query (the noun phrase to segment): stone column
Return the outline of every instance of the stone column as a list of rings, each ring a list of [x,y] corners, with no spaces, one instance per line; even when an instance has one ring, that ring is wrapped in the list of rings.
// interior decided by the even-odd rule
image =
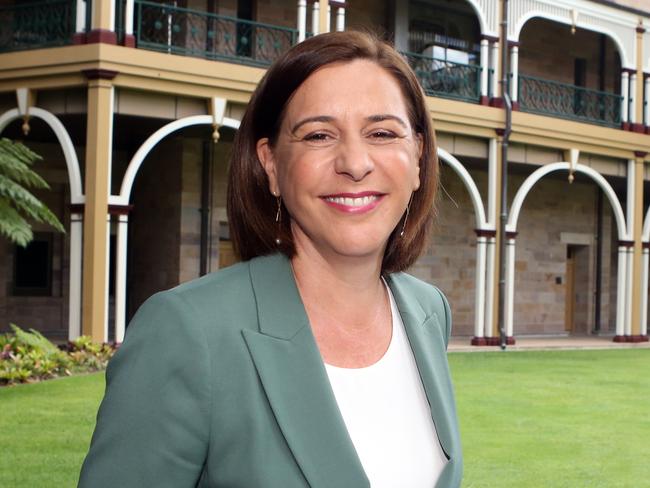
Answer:
[[[107,221],[108,215],[108,199],[110,192],[110,181],[112,153],[113,98],[114,89],[111,81],[118,73],[105,70],[89,70],[84,72],[88,79],[88,105],[86,154],[85,163],[85,193],[83,259],[83,306],[82,321],[83,333],[90,336],[96,341],[103,342],[107,340],[108,320],[108,247],[109,237]]]

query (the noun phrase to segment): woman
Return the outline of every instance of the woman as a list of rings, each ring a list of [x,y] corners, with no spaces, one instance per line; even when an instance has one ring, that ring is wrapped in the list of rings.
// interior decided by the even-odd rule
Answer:
[[[296,46],[271,67],[253,95],[235,141],[230,171],[228,210],[234,245],[244,262],[152,297],[142,306],[129,327],[126,340],[108,367],[106,394],[99,411],[96,430],[80,478],[81,487],[348,487],[459,487],[462,461],[453,395],[445,353],[451,325],[449,306],[439,290],[400,272],[412,264],[423,249],[431,222],[438,175],[434,136],[424,98],[412,71],[392,48],[364,33],[348,32],[319,35]]]

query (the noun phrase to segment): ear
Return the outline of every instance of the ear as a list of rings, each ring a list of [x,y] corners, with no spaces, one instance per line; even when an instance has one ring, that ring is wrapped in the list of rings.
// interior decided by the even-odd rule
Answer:
[[[413,191],[417,191],[420,186],[420,162],[422,158],[423,152],[424,143],[423,142],[423,138],[421,133],[415,134],[416,152],[416,169],[414,177],[413,186]]]
[[[275,158],[268,138],[263,138],[258,140],[256,146],[256,150],[258,158],[269,180],[269,189],[274,195],[279,196],[280,192],[278,183]]]

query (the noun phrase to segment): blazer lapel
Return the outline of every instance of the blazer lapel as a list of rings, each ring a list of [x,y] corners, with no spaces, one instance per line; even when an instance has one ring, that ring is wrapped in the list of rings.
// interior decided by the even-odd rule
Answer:
[[[274,415],[292,453],[309,484],[315,488],[340,487],[369,487],[369,483],[347,431],[334,396],[287,258],[282,255],[267,256],[250,261],[250,274],[257,304],[259,332],[244,329],[243,334]]]
[[[439,309],[428,315],[419,303],[408,290],[408,285],[400,281],[400,274],[389,276],[387,280],[392,292],[401,315],[431,410],[432,418],[443,450],[449,459],[455,456],[454,448],[459,444],[455,441],[457,436],[455,410],[452,386],[449,380],[449,374],[446,356],[444,317],[444,309],[441,301]]]

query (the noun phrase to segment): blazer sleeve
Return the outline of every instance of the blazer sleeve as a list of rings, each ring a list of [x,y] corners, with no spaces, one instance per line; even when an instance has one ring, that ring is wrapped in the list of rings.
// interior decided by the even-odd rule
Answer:
[[[211,403],[209,354],[204,330],[185,300],[173,291],[156,294],[142,306],[128,328],[125,341],[109,363],[106,374],[106,391],[97,416],[97,421],[90,448],[82,467],[79,483],[79,488],[194,487],[202,474],[208,447]]]

